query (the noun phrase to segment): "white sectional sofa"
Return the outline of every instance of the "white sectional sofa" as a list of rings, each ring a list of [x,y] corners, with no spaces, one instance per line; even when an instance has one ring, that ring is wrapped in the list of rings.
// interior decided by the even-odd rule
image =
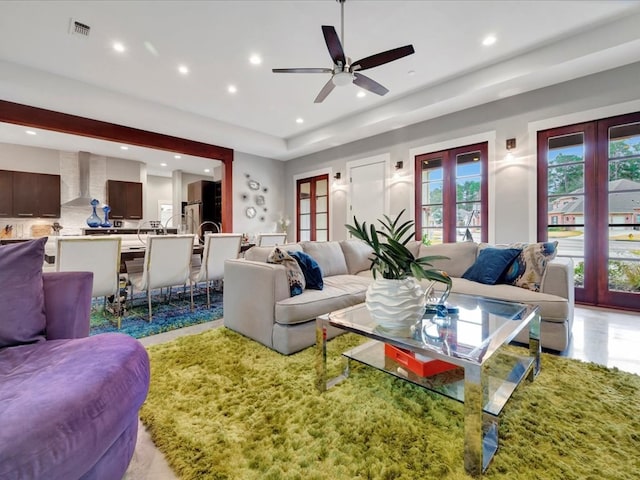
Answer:
[[[315,343],[315,317],[364,302],[367,287],[373,280],[369,265],[370,248],[358,239],[338,242],[303,242],[279,246],[286,250],[301,250],[315,259],[323,272],[324,290],[307,289],[300,295],[290,297],[285,269],[282,265],[266,263],[267,257],[274,247],[253,247],[246,252],[243,259],[229,260],[225,263],[224,290],[224,325],[283,354],[294,353]],[[415,241],[410,246],[416,256],[443,255],[450,259],[434,262],[434,267],[444,270],[453,277],[453,292],[539,305],[541,313],[541,341],[543,348],[561,351],[568,347],[573,319],[573,269],[570,261],[558,259],[549,263],[539,292],[510,285],[487,285],[460,278],[475,261],[479,244],[471,242],[427,246]],[[519,340],[527,341],[527,333],[523,331]],[[341,331],[329,331],[328,336],[334,336]]]

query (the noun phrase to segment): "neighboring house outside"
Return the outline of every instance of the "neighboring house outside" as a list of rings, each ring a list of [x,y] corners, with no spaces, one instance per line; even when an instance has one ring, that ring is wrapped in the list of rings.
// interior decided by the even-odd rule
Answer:
[[[609,224],[629,224],[640,223],[640,196],[637,192],[640,188],[640,182],[624,179],[609,182],[609,193],[615,195],[609,195]],[[565,196],[558,197],[551,203],[548,215],[548,225],[560,225],[565,226],[575,224],[584,225],[584,189],[580,188]]]

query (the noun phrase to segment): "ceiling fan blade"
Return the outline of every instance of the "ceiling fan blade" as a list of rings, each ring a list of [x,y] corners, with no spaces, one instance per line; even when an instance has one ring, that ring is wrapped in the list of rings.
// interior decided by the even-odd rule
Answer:
[[[333,70],[329,68],[285,68],[281,69],[272,69],[272,73],[332,73]]]
[[[333,82],[332,77],[324,86],[317,96],[314,101],[314,103],[320,103],[324,101],[324,100],[335,87],[335,85]]]
[[[415,53],[415,51],[412,45],[406,45],[401,47],[400,47],[366,57],[362,59],[352,63],[350,69],[352,72],[357,71],[361,71],[382,65]]]
[[[322,29],[326,44],[334,64],[338,64],[339,63],[344,66],[346,64],[346,60],[342,45],[334,27],[332,26],[322,26]]]
[[[353,83],[358,86],[378,95],[382,96],[389,92],[389,90],[380,84],[366,76],[358,73],[354,73],[354,77]]]

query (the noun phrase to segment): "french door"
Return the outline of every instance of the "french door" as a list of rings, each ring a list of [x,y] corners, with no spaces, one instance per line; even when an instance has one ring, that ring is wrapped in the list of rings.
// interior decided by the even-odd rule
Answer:
[[[328,174],[298,180],[296,184],[296,189],[297,241],[328,241],[329,237],[329,183]]]
[[[416,216],[416,239],[429,244],[445,243],[469,240],[479,242],[486,242],[488,237],[487,220],[488,216],[487,209],[487,142],[415,156],[416,184],[415,188]]]
[[[577,302],[594,305],[634,309],[640,309],[640,112],[601,120],[538,132],[538,237],[540,241],[558,240],[558,255],[572,258],[574,265],[575,294]]]

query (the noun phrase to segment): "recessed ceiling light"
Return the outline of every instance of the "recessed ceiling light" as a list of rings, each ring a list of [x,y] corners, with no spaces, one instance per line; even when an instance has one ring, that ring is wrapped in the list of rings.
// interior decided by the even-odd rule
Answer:
[[[112,46],[114,50],[120,53],[124,52],[125,50],[125,45],[120,42],[114,42]]]
[[[36,135],[38,134],[34,131],[30,130],[26,130],[25,133],[29,135]]]
[[[184,74],[182,75],[187,75],[189,72],[189,70],[187,66],[183,65],[179,65],[178,68],[179,73]]]
[[[356,95],[358,98],[362,98],[366,96],[366,93],[365,92],[361,90],[362,91],[358,91]]]
[[[237,92],[237,87],[234,85],[229,85],[227,89],[229,93],[233,93],[232,94]]]
[[[206,168],[208,169],[204,169],[205,174],[206,173],[210,173],[210,169]]]
[[[166,167],[167,165],[167,163],[164,163],[164,162],[160,164],[162,167]]]
[[[174,155],[174,159],[181,159],[181,156],[179,155]]]
[[[302,118],[297,118],[296,121],[296,123],[300,124],[304,123],[304,119]]]
[[[259,55],[255,54],[254,54],[250,56],[249,60],[251,64],[255,65],[259,65],[262,63],[262,59]]]
[[[119,149],[123,150],[127,150],[130,148],[127,146],[123,146],[125,145],[119,147],[121,148]]]
[[[483,39],[482,44],[485,46],[490,46],[496,43],[497,39],[493,34],[487,36]]]
[[[410,70],[406,73],[408,73],[408,75],[414,75],[416,74],[415,70]]]

